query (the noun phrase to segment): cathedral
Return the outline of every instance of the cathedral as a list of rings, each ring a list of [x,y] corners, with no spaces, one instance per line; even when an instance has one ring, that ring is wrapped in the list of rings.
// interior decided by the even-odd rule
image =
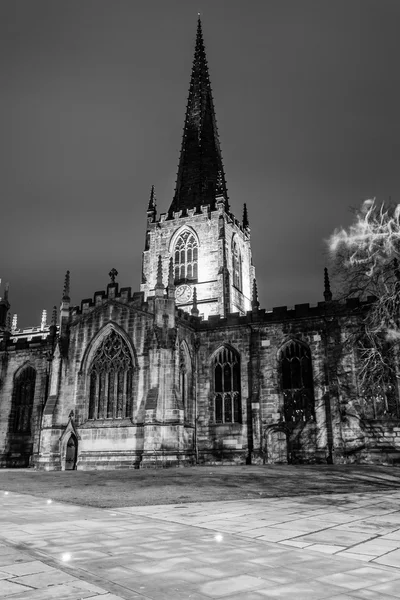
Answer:
[[[8,287],[3,290],[0,307],[0,467],[32,467],[43,470],[141,468],[209,464],[336,463],[367,462],[400,463],[400,418],[398,389],[368,403],[359,390],[356,351],[340,344],[347,331],[357,326],[372,299],[337,302],[333,300],[326,268],[319,305],[300,304],[290,309],[284,306],[268,311],[260,308],[251,249],[251,233],[246,203],[240,220],[233,215],[229,204],[201,24],[199,18],[176,186],[168,211],[158,215],[154,187],[148,204],[140,290],[133,293],[130,287],[119,287],[117,270],[111,269],[108,287],[76,306],[70,302],[70,275],[67,271],[59,311],[55,306],[49,326],[45,314],[40,326],[21,330],[11,318]]]

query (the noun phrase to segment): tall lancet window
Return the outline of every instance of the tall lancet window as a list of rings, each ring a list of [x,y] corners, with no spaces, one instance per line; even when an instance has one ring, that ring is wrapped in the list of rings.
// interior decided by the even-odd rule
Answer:
[[[14,383],[12,407],[12,429],[14,433],[30,434],[31,430],[31,422],[33,405],[35,389],[36,373],[35,369],[30,366],[26,366],[16,378]]]
[[[293,422],[306,421],[314,418],[314,398],[311,354],[308,347],[292,339],[283,349],[280,356],[282,389],[284,398],[284,411],[285,421]]]
[[[241,405],[240,382],[240,357],[232,348],[222,347],[214,357],[214,418],[216,423],[241,423]]]
[[[89,371],[90,385],[88,419],[118,419],[132,416],[132,398],[133,366],[131,354],[125,340],[113,329],[102,341],[96,352]]]
[[[198,274],[198,245],[196,237],[188,231],[184,231],[178,238],[175,244],[174,258],[175,266],[175,282],[188,280],[193,281],[197,280]]]
[[[232,246],[232,261],[233,279],[233,283],[235,287],[241,291],[242,289],[242,261],[240,251],[237,243],[234,239]]]

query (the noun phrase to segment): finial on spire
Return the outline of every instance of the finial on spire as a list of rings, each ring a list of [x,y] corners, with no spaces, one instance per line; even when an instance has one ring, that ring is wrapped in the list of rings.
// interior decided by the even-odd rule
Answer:
[[[329,277],[328,270],[325,266],[324,271],[324,298],[326,302],[328,302],[332,301],[332,295],[330,287],[330,282]]]
[[[248,216],[247,207],[246,203],[244,203],[243,208],[243,217],[242,222],[244,230],[249,228],[249,223]]]
[[[252,295],[252,309],[253,311],[257,311],[259,309],[258,292],[257,285],[255,277],[253,280]]]
[[[68,269],[65,276],[62,300],[65,301],[69,302],[70,300],[70,272]]]
[[[151,190],[149,202],[147,212],[150,213],[155,213],[156,211],[156,198],[154,185],[152,185]]]
[[[109,273],[109,276],[111,280],[111,283],[114,284],[115,282],[115,280],[118,275],[118,271],[114,268],[113,267]]]
[[[167,289],[168,297],[174,297],[175,293],[174,271],[174,261],[172,257],[171,256],[169,263],[168,284]]]
[[[12,331],[16,331],[17,329],[17,321],[18,317],[16,313],[15,313],[12,318],[12,324],[11,329]]]
[[[160,254],[158,258],[157,273],[155,290],[160,290],[164,291],[163,279],[162,264],[162,258]]]
[[[191,314],[194,316],[199,316],[199,311],[197,305],[197,290],[195,286],[194,285],[193,292],[193,303],[191,311]]]

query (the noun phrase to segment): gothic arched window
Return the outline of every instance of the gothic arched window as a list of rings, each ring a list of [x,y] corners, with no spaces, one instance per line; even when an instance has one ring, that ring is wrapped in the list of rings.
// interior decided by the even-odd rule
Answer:
[[[132,417],[132,398],[133,364],[131,354],[125,340],[113,329],[102,341],[95,354],[89,370],[89,404],[88,419],[110,419]]]
[[[284,413],[285,421],[292,422],[307,421],[314,418],[314,398],[311,354],[309,348],[294,340],[286,345],[281,352],[280,360],[281,374],[281,381],[284,399]]]
[[[214,417],[216,423],[241,423],[240,365],[240,359],[238,354],[231,348],[223,347],[216,354],[213,361],[214,391]]]
[[[237,243],[234,239],[232,246],[232,261],[233,279],[233,283],[235,287],[241,291],[242,289],[242,261],[240,251]]]
[[[400,414],[400,408],[398,394],[398,383],[396,375],[397,344],[384,339],[376,339],[377,347],[374,348],[380,353],[381,361],[381,367],[367,377],[363,377],[365,384],[360,387],[360,394],[362,398],[363,411],[364,415],[367,419],[379,419],[387,417],[399,418]],[[370,355],[373,345],[369,337],[365,335],[359,340],[357,356],[361,363],[365,362],[365,357]]]
[[[178,238],[175,244],[174,254],[175,274],[175,281],[190,280],[197,280],[198,274],[198,243],[195,235],[185,230]]]
[[[26,366],[15,379],[13,393],[13,406],[12,429],[14,433],[30,434],[31,430],[31,421],[34,397],[35,390],[36,372],[34,368],[30,366]]]

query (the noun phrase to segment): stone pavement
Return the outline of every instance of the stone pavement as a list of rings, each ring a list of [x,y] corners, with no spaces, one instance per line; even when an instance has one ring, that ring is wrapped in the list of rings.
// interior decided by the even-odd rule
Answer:
[[[10,492],[1,491],[0,499],[0,597],[15,600],[78,600],[83,598],[161,600],[260,600],[272,598],[351,600],[359,599],[392,600],[400,597],[400,492],[319,495],[282,498],[123,508],[112,510],[78,506]]]

